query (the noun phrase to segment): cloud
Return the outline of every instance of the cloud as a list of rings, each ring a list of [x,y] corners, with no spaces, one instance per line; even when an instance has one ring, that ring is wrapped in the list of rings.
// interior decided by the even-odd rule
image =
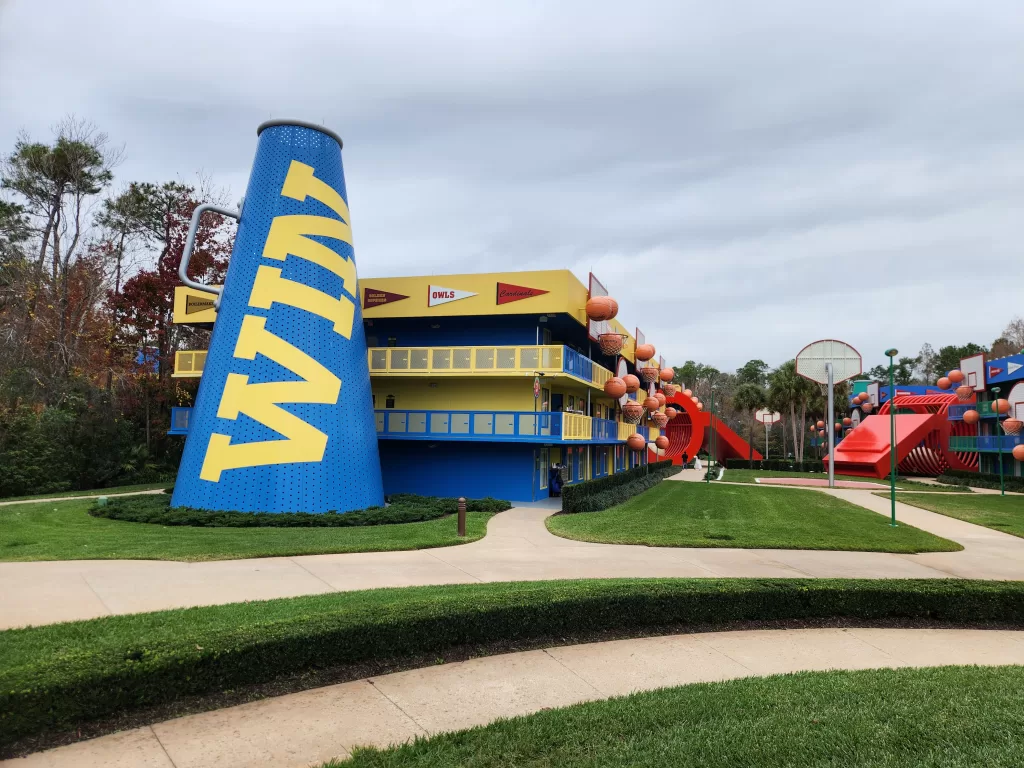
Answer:
[[[891,344],[909,352],[930,343],[989,342],[1018,309],[1024,233],[1024,80],[1023,18],[1016,3],[870,2],[847,6],[792,0],[771,3],[587,2],[491,4],[460,2],[366,4],[320,0],[153,4],[115,0],[85,5],[64,0],[21,0],[0,5],[0,146],[9,146],[20,126],[39,136],[66,111],[90,117],[129,149],[121,177],[160,180],[203,171],[241,195],[255,145],[254,126],[268,117],[295,116],[325,123],[346,137],[345,158],[361,271],[368,275],[569,267],[583,278],[592,267],[619,299],[625,323],[640,326],[670,360],[696,359],[730,370],[757,356],[777,365],[815,338],[835,336],[855,344],[871,366]]]

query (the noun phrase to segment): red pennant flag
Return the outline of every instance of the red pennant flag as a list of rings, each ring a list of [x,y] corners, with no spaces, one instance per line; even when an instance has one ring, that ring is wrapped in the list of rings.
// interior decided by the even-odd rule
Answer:
[[[549,293],[549,291],[499,282],[498,282],[496,301],[497,305],[501,305]]]
[[[374,307],[409,298],[408,296],[372,288],[370,287],[364,287],[363,308]]]

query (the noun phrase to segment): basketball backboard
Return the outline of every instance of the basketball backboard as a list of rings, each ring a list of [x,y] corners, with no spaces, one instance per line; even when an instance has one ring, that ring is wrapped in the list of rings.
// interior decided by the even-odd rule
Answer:
[[[588,336],[591,341],[598,341],[601,333],[612,333],[613,329],[609,321],[596,321],[588,319]],[[608,292],[600,281],[595,277],[593,273],[589,273],[589,293],[588,298],[594,298],[600,296],[609,296]]]
[[[831,339],[825,339],[813,342],[801,350],[796,357],[796,371],[798,375],[821,384],[827,384],[826,362],[832,362],[834,384],[844,381],[862,373],[862,359],[860,353],[850,345],[842,341]]]
[[[960,369],[964,376],[964,384],[971,386],[976,392],[985,390],[985,371],[984,354],[980,353],[973,356],[961,359],[960,364]]]
[[[869,400],[876,409],[880,406],[880,386],[878,382],[870,382],[867,387],[866,391],[869,397]]]
[[[1019,382],[1012,388],[1007,396],[1007,400],[1010,406],[1009,414],[1013,418],[1024,420],[1024,382]]]
[[[755,413],[755,419],[759,422],[768,426],[770,426],[781,421],[781,414],[776,411],[772,411],[764,407]]]

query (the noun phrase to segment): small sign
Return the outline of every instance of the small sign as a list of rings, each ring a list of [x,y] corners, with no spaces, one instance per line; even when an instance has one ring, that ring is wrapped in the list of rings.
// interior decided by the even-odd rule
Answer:
[[[534,297],[549,293],[549,290],[544,290],[499,282],[497,283],[496,300],[497,305],[501,305]]]
[[[536,399],[539,398],[541,392],[540,381],[539,377],[535,377],[533,387],[534,398]]]
[[[196,313],[214,309],[214,298],[204,298],[188,295],[186,298],[185,315],[188,316]]]
[[[428,307],[432,307],[472,297],[478,295],[477,293],[463,290],[431,285],[428,288]]]
[[[363,308],[380,306],[409,298],[408,296],[377,289],[370,287],[364,287],[363,302]]]

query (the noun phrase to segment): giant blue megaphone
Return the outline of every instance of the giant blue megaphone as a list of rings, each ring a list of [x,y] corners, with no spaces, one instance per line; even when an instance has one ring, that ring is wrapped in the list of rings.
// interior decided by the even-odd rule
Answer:
[[[341,153],[342,140],[330,130],[304,122],[275,120],[259,126],[257,151],[241,212],[206,205],[196,208],[179,271],[185,285],[217,295],[218,312],[172,499],[172,506],[256,512],[344,512],[384,503],[368,366]],[[199,218],[207,209],[238,218],[239,226],[223,289],[194,282],[186,274]]]

